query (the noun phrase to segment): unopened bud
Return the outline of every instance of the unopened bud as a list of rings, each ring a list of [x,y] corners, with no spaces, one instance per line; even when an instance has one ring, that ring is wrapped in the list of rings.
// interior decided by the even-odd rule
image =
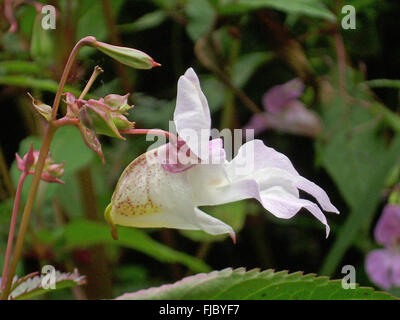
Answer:
[[[160,64],[154,61],[154,59],[142,51],[126,47],[122,47],[108,44],[103,42],[96,41],[92,45],[107,55],[121,63],[137,69],[150,69],[157,66],[160,66]]]
[[[45,104],[39,100],[35,99],[28,93],[28,96],[32,99],[32,103],[34,107],[46,120],[50,122],[52,118],[52,109],[50,105]]]

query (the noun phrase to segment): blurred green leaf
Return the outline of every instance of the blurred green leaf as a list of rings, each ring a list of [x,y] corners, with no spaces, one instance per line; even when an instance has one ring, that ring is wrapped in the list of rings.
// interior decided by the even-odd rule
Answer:
[[[218,12],[221,14],[243,14],[249,11],[264,8],[274,9],[288,13],[294,13],[317,18],[327,19],[332,21],[336,19],[333,13],[327,9],[321,1],[317,0],[292,0],[288,1],[276,0],[220,0]]]
[[[58,89],[58,82],[48,79],[39,79],[31,77],[27,75],[6,75],[4,76],[0,75],[0,85],[5,85],[21,87],[34,89],[56,93]],[[70,92],[76,96],[79,96],[81,90],[74,88],[70,86],[64,86],[64,92]],[[85,98],[94,98],[93,95],[88,94]]]
[[[104,14],[104,10],[102,6],[102,1],[94,0],[87,0],[85,1],[79,1],[79,5],[77,29],[77,41],[87,36],[94,36],[97,40],[102,41],[106,39],[109,34],[109,28]],[[109,2],[112,9],[112,16],[117,17],[120,10],[121,10],[124,0],[114,0]],[[79,55],[80,57],[84,58],[96,50],[88,47],[85,47],[80,50]]]
[[[166,130],[169,130],[168,126],[169,126],[168,122],[173,119],[173,114],[175,106],[175,102],[167,100],[162,100],[140,93],[135,93],[132,98],[135,104],[135,107],[130,114],[129,119],[138,123],[142,126],[152,128],[158,128]]]
[[[142,31],[153,28],[157,27],[165,21],[167,17],[167,15],[164,11],[160,10],[158,10],[146,14],[142,16],[136,20],[130,23],[119,25],[118,28],[121,33],[132,33]]]
[[[35,75],[39,75],[43,74],[43,68],[38,64],[34,62],[29,61],[17,60],[11,60],[9,61],[0,61],[0,75],[18,73],[22,73],[26,75],[29,74]]]
[[[219,110],[225,101],[226,87],[216,76],[210,75],[200,75],[200,81],[202,90],[207,98],[208,103],[211,111],[213,113]]]
[[[372,79],[374,80],[365,81],[364,83],[367,85],[372,88],[382,88],[380,87],[393,88],[400,89],[400,80],[390,79]]]
[[[189,20],[186,28],[189,35],[193,41],[197,40],[202,36],[211,30],[216,16],[216,13],[214,9],[207,0],[188,0],[185,9],[186,14]]]
[[[340,230],[337,238],[324,263],[321,273],[329,275],[333,273],[357,234],[361,229],[368,230],[377,206],[379,203],[386,178],[398,159],[400,152],[400,135],[396,135],[389,147],[383,136],[379,134],[380,125],[375,116],[356,101],[352,102],[342,100],[338,93],[334,99],[332,104],[324,106],[323,117],[325,128],[325,137],[318,142],[317,149],[320,160],[337,185],[341,194],[348,204],[351,210],[345,224]],[[354,88],[352,92],[355,97],[359,98],[368,99],[365,93],[358,91]]]
[[[196,272],[206,272],[211,269],[202,261],[189,255],[170,248],[152,239],[146,232],[132,228],[124,228],[122,227],[118,229],[119,240],[113,240],[110,234],[109,226],[104,223],[100,223],[82,220],[83,221],[73,221],[64,227],[64,235],[67,246],[74,247],[83,247],[98,244],[107,244],[118,245],[139,251],[159,261],[169,263],[180,263],[186,266],[190,269]]]
[[[311,300],[315,299],[322,300],[350,300],[354,299],[383,300],[395,300],[396,298],[384,292],[376,292],[371,288],[361,287],[357,286],[354,290],[345,290],[342,286],[341,280],[330,280],[326,277],[317,277],[313,274],[304,275],[300,272],[290,274],[286,271],[276,272],[272,270],[268,270],[261,272],[257,269],[246,272],[244,268],[233,269],[228,268],[221,271],[214,271],[208,274],[200,274],[186,278],[173,284],[126,294],[117,298],[123,300],[237,300]]]
[[[235,86],[239,88],[243,88],[245,84],[246,84],[257,69],[262,65],[270,61],[274,58],[274,54],[270,52],[253,52],[240,56],[238,60],[234,66],[232,72],[232,81]]]
[[[55,48],[54,35],[54,30],[50,29],[47,30],[42,27],[42,14],[40,13],[36,16],[32,32],[30,52],[32,57],[37,61],[41,63],[45,63],[47,65],[51,64],[55,59]]]

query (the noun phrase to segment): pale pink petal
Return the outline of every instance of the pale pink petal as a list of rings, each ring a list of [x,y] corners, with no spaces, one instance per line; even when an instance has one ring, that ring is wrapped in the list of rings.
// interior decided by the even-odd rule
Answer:
[[[258,113],[254,115],[253,115],[250,120],[243,128],[245,130],[254,130],[254,136],[256,136],[262,133],[266,130],[268,129],[268,120],[265,113]]]
[[[396,239],[400,239],[400,207],[396,205],[386,205],[380,218],[375,228],[374,233],[376,242],[383,245],[388,247],[392,245],[396,242]]]
[[[280,218],[287,219],[292,218],[301,208],[305,208],[321,222],[325,225],[326,229],[326,237],[328,237],[330,229],[325,216],[320,209],[316,204],[308,200],[300,199],[292,194],[287,192],[284,188],[277,186],[264,191],[260,192],[261,202],[265,209],[267,209],[271,213],[276,216]]]
[[[283,108],[291,101],[296,99],[301,96],[304,89],[304,86],[300,79],[296,78],[286,83],[272,87],[262,98],[263,105],[266,110],[272,113],[280,112],[282,108]]]
[[[196,74],[192,68],[189,68],[184,75],[179,78],[178,85],[177,100],[174,115],[175,126],[179,136],[187,143],[189,147],[196,155],[202,159],[208,158],[208,141],[210,136],[211,120],[209,107],[206,98],[201,90],[199,81]]]
[[[220,220],[215,218],[210,215],[207,214],[201,210],[197,208],[195,208],[196,223],[197,223],[199,231],[200,230],[202,230],[210,234],[215,235],[224,234],[228,233],[230,235],[234,242],[235,242],[235,233],[233,229],[228,225]]]
[[[315,198],[318,202],[322,208],[324,210],[330,212],[339,213],[338,209],[331,203],[329,198],[326,192],[320,187],[314,183],[305,178],[301,176],[297,176],[299,177],[295,180],[294,184],[297,188],[302,190],[306,192],[315,197]]]
[[[381,287],[387,290],[392,287],[396,287],[400,286],[400,254],[392,252],[388,249],[379,249],[371,252],[367,255],[366,262],[366,271],[371,281],[375,283]]]
[[[319,202],[323,210],[337,212],[336,208],[332,205],[326,193],[319,187],[298,174],[287,157],[271,148],[266,147],[261,140],[254,140],[247,143],[240,148],[237,156],[229,163],[211,168],[207,165],[197,165],[187,172],[188,177],[192,184],[194,198],[197,205],[216,205],[251,198],[255,198],[269,211],[278,217],[287,219],[292,217],[302,208],[306,209],[325,225],[327,234],[329,233],[329,227],[325,217],[318,205],[310,201],[299,198],[299,189],[303,189],[313,195]]]
[[[223,141],[221,138],[217,138],[210,141],[209,142],[209,158],[208,163],[213,164],[225,164],[226,160],[226,155],[225,151],[223,147]]]
[[[253,172],[266,167],[271,167],[280,168],[289,172],[294,175],[298,175],[297,171],[296,171],[288,157],[283,154],[278,152],[272,148],[266,146],[262,140],[256,139],[242,145],[239,150],[237,155],[231,162],[231,167],[236,168],[243,166],[253,167]]]
[[[282,107],[279,111],[274,113],[268,112],[265,115],[266,120],[265,121],[270,129],[274,129],[283,132],[311,137],[314,137],[318,135],[322,128],[320,119],[316,113],[312,110],[308,109],[305,105],[298,101],[295,100],[290,102],[284,107]]]

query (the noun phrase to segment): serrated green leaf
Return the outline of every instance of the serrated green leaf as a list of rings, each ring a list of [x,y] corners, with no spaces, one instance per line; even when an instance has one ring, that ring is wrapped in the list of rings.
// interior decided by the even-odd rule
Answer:
[[[278,300],[343,300],[357,299],[382,300],[397,300],[388,293],[374,291],[372,288],[360,287],[358,286],[354,289],[344,289],[340,280],[330,280],[326,277],[318,277],[313,274],[304,275],[300,272],[290,274],[286,271],[276,272],[272,270],[260,271],[256,269],[246,272],[244,268],[234,269],[228,268],[221,271],[216,271],[206,274],[200,274],[186,278],[173,284],[165,285],[161,287],[148,289],[126,294],[119,297],[116,299],[131,300],[140,300],[144,299],[161,300]]]
[[[73,273],[62,273],[58,271],[55,272],[55,289],[46,289],[42,287],[42,281],[45,276],[36,276],[32,278],[29,278],[16,286],[11,293],[10,296],[13,300],[21,300],[30,299],[43,294],[52,292],[54,290],[58,290],[66,288],[85,284],[85,277],[80,275],[76,269]]]

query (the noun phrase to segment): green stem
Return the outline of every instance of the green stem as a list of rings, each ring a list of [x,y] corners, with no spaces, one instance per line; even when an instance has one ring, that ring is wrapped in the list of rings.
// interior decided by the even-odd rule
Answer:
[[[13,209],[10,224],[10,228],[7,245],[6,252],[2,274],[1,291],[5,289],[8,277],[9,271],[9,265],[12,251],[15,229],[18,212],[21,196],[23,186],[25,179],[27,175],[27,172],[23,171],[20,176],[15,196]]]
[[[12,261],[11,263],[10,270],[6,285],[1,297],[3,299],[8,299],[12,283],[12,279],[14,276],[20,258],[25,237],[36,195],[43,170],[52,139],[57,129],[58,128],[51,123],[47,127],[44,136],[38,160],[30,189],[23,213]],[[80,40],[75,46],[71,52],[63,72],[52,108],[52,119],[54,122],[57,118],[57,113],[64,87],[68,78],[68,76],[76,56],[80,48],[85,45],[93,44],[96,40],[93,36],[89,36]]]
[[[86,95],[92,86],[94,82],[99,75],[104,72],[102,68],[98,66],[95,66],[94,70],[89,80],[81,94],[80,93],[79,99],[83,99]]]
[[[36,166],[35,171],[26,204],[24,209],[14,252],[7,281],[1,299],[7,299],[8,297],[12,282],[17,266],[21,253],[25,236],[28,226],[32,209],[41,177],[45,162],[50,146],[50,144],[56,130],[56,128],[50,125],[49,125],[46,130],[40,152],[38,161]]]
[[[64,69],[59,85],[59,89],[57,91],[55,99],[53,104],[52,117],[53,120],[56,120],[57,113],[59,104],[61,99],[62,92],[68,77],[68,75],[72,66],[76,56],[79,50],[82,46],[94,44],[96,42],[96,38],[95,38],[91,36],[87,36],[89,37],[82,38],[75,46],[71,52],[67,62]]]

